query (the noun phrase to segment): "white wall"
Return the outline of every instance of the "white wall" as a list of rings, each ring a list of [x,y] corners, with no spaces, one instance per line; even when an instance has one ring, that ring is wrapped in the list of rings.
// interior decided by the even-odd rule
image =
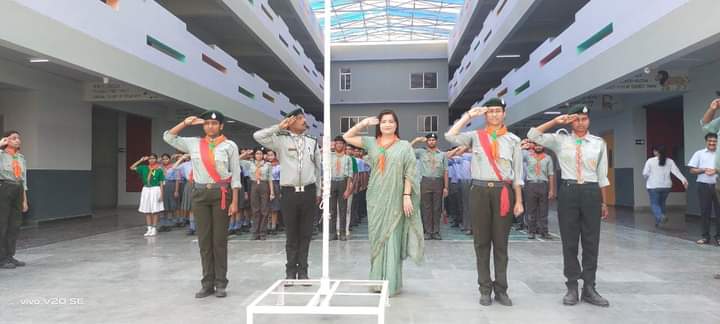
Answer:
[[[23,140],[23,152],[28,160],[28,169],[61,170],[91,170],[92,118],[90,103],[82,101],[82,91],[79,82],[16,64],[5,60],[0,60],[0,82],[18,87],[18,89],[0,90],[0,113],[4,115],[4,130],[14,129],[20,132]]]

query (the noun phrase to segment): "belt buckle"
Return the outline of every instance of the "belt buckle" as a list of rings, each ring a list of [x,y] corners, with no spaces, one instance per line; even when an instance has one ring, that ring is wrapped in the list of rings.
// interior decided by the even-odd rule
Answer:
[[[495,183],[493,182],[488,182],[487,185],[490,189],[491,188],[495,187]]]
[[[295,186],[295,192],[297,193],[304,192],[304,186]]]
[[[206,189],[212,189],[212,184],[206,184]]]

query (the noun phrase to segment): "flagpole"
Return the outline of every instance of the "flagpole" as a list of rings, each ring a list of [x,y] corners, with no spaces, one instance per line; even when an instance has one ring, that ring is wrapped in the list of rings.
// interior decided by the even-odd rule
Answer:
[[[330,65],[331,59],[330,53],[331,31],[331,16],[332,0],[324,0],[324,26],[323,30],[324,34],[323,45],[324,53],[324,63],[323,116],[323,146],[322,154],[323,166],[322,189],[323,200],[322,205],[323,234],[322,247],[322,275],[320,289],[320,294],[326,294],[330,291],[329,262],[329,248],[330,198],[330,151],[331,125],[330,109],[331,69]]]

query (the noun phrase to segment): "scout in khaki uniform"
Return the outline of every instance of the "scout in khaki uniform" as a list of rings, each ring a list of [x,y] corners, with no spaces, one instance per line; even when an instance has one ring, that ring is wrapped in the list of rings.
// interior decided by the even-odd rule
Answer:
[[[444,198],[448,196],[449,185],[448,172],[448,160],[446,154],[437,148],[437,135],[432,133],[422,137],[415,138],[411,143],[411,146],[419,142],[425,142],[427,146],[425,149],[415,149],[415,154],[421,165],[420,171],[421,179],[421,203],[424,232],[425,239],[441,240],[440,223],[442,211],[442,202]]]
[[[608,212],[606,204],[607,188],[610,184],[607,176],[608,168],[607,147],[603,139],[590,134],[588,129],[590,124],[589,109],[581,104],[570,108],[567,115],[562,115],[536,128],[531,128],[527,138],[557,153],[562,179],[558,193],[558,216],[563,249],[564,265],[564,274],[567,279],[566,285],[568,290],[563,299],[564,305],[574,305],[578,303],[578,280],[583,279],[582,300],[593,305],[608,307],[610,302],[597,293],[595,288],[601,219],[607,218]],[[546,133],[555,127],[571,123],[572,134]],[[582,243],[582,268],[578,258],[578,241]]]
[[[332,155],[331,162],[332,176],[331,180],[330,205],[331,216],[330,231],[335,230],[336,234],[331,237],[331,240],[339,239],[343,241],[347,239],[346,223],[347,219],[348,203],[348,199],[352,193],[353,164],[351,158],[346,153],[346,144],[342,136],[337,136],[333,142],[335,152]]]
[[[280,175],[281,197],[281,212],[286,228],[286,253],[287,257],[286,270],[286,279],[308,279],[308,252],[313,230],[313,220],[318,211],[318,206],[321,200],[320,174],[321,170],[320,150],[317,139],[305,134],[307,127],[304,113],[302,109],[296,109],[288,114],[280,124],[257,131],[254,135],[255,140],[262,145],[276,152],[282,171]],[[315,200],[316,204],[308,203]]]
[[[536,235],[540,235],[542,239],[550,240],[551,237],[548,232],[548,205],[550,200],[555,198],[555,186],[554,165],[551,157],[544,152],[544,147],[538,144],[527,142],[527,148],[532,152],[523,151],[526,173],[525,177],[524,198],[527,210],[526,211],[528,231],[528,239],[535,239]]]
[[[474,245],[477,259],[478,282],[481,295],[479,303],[488,307],[492,302],[490,295],[494,291],[496,301],[502,305],[511,306],[512,302],[507,293],[508,238],[513,218],[510,214],[519,215],[523,212],[521,189],[523,184],[522,173],[522,156],[519,137],[507,131],[504,125],[505,104],[502,100],[493,98],[484,103],[481,107],[473,107],[460,118],[446,134],[447,140],[459,145],[468,147],[472,153],[471,167],[472,183],[469,196],[469,207],[472,217]],[[486,128],[464,133],[459,131],[473,119],[484,115],[486,122]],[[495,282],[492,281],[490,273],[490,252],[492,247],[494,260]]]
[[[226,297],[227,275],[227,241],[229,217],[238,212],[239,190],[241,186],[239,152],[236,144],[222,135],[224,117],[219,111],[207,111],[199,117],[190,116],[170,130],[165,132],[163,138],[170,145],[183,152],[189,153],[191,158],[194,186],[192,197],[192,210],[197,226],[197,232],[203,271],[202,288],[194,297],[203,298],[214,293],[218,297]],[[202,125],[205,134],[203,138],[177,136],[184,128],[195,125]],[[228,187],[232,188],[231,198]]]
[[[0,269],[12,269],[25,266],[25,263],[14,258],[16,250],[16,243],[22,220],[22,213],[28,212],[27,187],[27,163],[20,151],[21,142],[20,135],[17,131],[8,131],[0,141]]]
[[[267,233],[267,227],[270,216],[270,202],[274,196],[274,189],[271,184],[272,180],[272,165],[265,160],[265,150],[262,148],[256,148],[253,153],[254,157],[254,161],[242,160],[240,162],[242,169],[247,170],[250,177],[248,184],[251,187],[249,196],[252,213],[253,230],[252,228],[253,240],[265,240]]]

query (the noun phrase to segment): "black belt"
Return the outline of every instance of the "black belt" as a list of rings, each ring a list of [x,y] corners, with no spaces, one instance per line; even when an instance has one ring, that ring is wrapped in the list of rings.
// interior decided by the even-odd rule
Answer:
[[[487,187],[491,188],[496,187],[501,187],[505,185],[510,185],[510,183],[502,181],[488,181],[472,179],[472,185],[483,187]]]
[[[308,184],[310,185],[298,186],[293,186],[281,185],[282,189],[287,190],[291,190],[297,193],[313,190],[315,189],[315,184]]]
[[[224,187],[227,188],[227,185],[225,184],[222,185],[215,183],[206,184],[194,183],[194,188],[199,189],[220,189]]]
[[[535,184],[546,184],[547,182],[548,181],[540,180],[530,180],[526,181],[526,183]]]
[[[8,180],[3,180],[5,179],[1,180],[0,179],[0,183],[5,184],[15,185],[20,186],[22,185],[22,183],[18,181]]]
[[[598,183],[596,182],[579,182],[576,180],[567,180],[563,179],[562,182],[563,185],[570,186],[570,185],[583,186],[591,185],[598,186]]]

